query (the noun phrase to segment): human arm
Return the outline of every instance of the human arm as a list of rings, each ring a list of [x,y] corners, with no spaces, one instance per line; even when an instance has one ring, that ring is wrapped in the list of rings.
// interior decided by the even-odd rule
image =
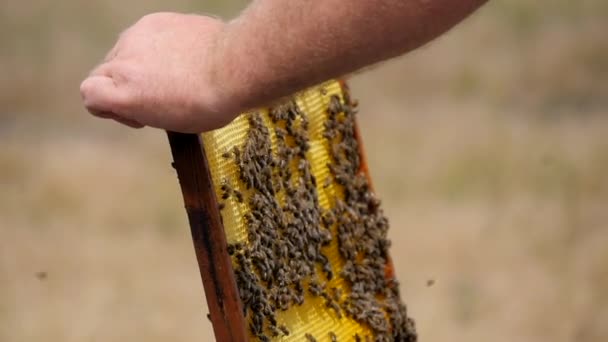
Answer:
[[[259,106],[324,80],[355,71],[363,67],[410,51],[428,42],[458,23],[488,0],[350,0],[314,0],[306,1],[256,0],[237,18],[227,23],[210,17],[164,13],[146,16],[124,33],[106,59],[80,86],[86,108],[95,115],[114,119],[134,127],[149,126],[185,132],[199,132],[223,126],[244,110]]]

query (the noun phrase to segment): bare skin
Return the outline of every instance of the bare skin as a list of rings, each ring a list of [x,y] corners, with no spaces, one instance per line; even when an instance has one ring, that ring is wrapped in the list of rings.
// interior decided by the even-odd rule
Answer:
[[[353,72],[361,68],[408,52],[428,42],[454,26],[488,0],[325,0],[295,1],[273,0],[256,0],[237,18],[229,22],[206,16],[171,13],[158,13],[145,16],[122,34],[103,62],[82,83],[80,89],[85,107],[93,115],[114,120],[135,128],[148,126],[181,132],[196,133],[224,126],[242,111],[262,105],[327,79]]]

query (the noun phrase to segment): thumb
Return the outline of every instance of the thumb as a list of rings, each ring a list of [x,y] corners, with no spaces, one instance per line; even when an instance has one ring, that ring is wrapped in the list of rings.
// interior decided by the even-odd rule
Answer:
[[[80,92],[85,106],[90,113],[94,115],[101,113],[112,113],[120,117],[126,117],[126,112],[130,106],[130,99],[126,87],[118,87],[112,78],[104,75],[95,75],[87,78],[80,84]]]

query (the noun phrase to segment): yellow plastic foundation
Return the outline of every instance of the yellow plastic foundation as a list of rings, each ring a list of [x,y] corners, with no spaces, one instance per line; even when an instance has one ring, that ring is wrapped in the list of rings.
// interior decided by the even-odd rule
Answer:
[[[334,184],[325,188],[322,183],[330,174],[327,164],[330,160],[329,142],[322,136],[324,129],[323,123],[327,118],[327,109],[331,95],[338,95],[343,102],[343,94],[341,84],[336,81],[330,81],[295,95],[296,103],[309,120],[309,138],[310,148],[307,155],[313,173],[317,181],[317,189],[320,206],[324,209],[330,209],[337,198],[343,196]],[[333,310],[326,307],[324,299],[306,294],[303,306],[293,306],[287,311],[277,311],[278,324],[283,324],[291,331],[289,336],[277,337],[275,341],[306,341],[305,334],[308,333],[315,337],[317,341],[331,341],[330,332],[334,332],[339,341],[354,341],[355,334],[362,336],[370,335],[369,329],[344,315],[340,319]],[[220,198],[222,193],[220,187],[223,179],[227,180],[247,197],[248,192],[240,181],[238,168],[233,159],[225,159],[221,155],[236,146],[240,148],[244,144],[249,128],[249,123],[246,112],[224,128],[202,134],[203,141],[217,197]],[[247,230],[244,216],[249,209],[246,201],[239,203],[232,197],[225,201],[225,207],[221,212],[228,244],[239,243],[247,244]],[[341,289],[343,294],[348,292],[349,288],[339,274],[344,262],[338,251],[336,239],[332,239],[330,245],[324,248],[324,253],[330,260],[335,276],[327,285]],[[269,118],[267,108],[256,111],[261,114],[268,128],[272,128],[273,124]],[[274,150],[276,140],[274,134],[274,130],[270,129]],[[331,235],[336,236],[335,226]]]

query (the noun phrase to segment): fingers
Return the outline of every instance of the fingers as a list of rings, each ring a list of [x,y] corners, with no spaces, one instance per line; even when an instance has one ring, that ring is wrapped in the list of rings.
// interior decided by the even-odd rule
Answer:
[[[118,117],[116,117],[112,118],[116,121],[132,128],[136,128],[137,129],[142,128],[146,125],[144,125],[132,120]]]
[[[102,118],[111,119],[117,116],[116,115],[116,114],[109,112],[102,112],[94,110],[88,110],[91,114],[97,117]]]
[[[115,63],[104,63],[93,70],[88,78],[81,83],[80,90],[85,108],[92,114],[98,117],[114,120],[118,122],[133,128],[141,128],[146,126],[130,117],[132,108],[135,106],[134,97],[125,84],[118,83],[115,78],[120,72],[120,66]]]
[[[92,114],[98,117],[106,119],[111,119],[132,128],[136,128],[137,129],[145,127],[146,126],[136,121],[130,119],[122,118],[116,114],[115,113],[107,112],[90,111],[91,113]]]
[[[124,98],[125,96],[110,77],[104,76],[90,76],[81,83],[80,90],[81,94],[85,106],[91,113],[95,114],[95,112],[111,112],[115,113],[119,112],[123,109],[121,105],[124,104]]]

